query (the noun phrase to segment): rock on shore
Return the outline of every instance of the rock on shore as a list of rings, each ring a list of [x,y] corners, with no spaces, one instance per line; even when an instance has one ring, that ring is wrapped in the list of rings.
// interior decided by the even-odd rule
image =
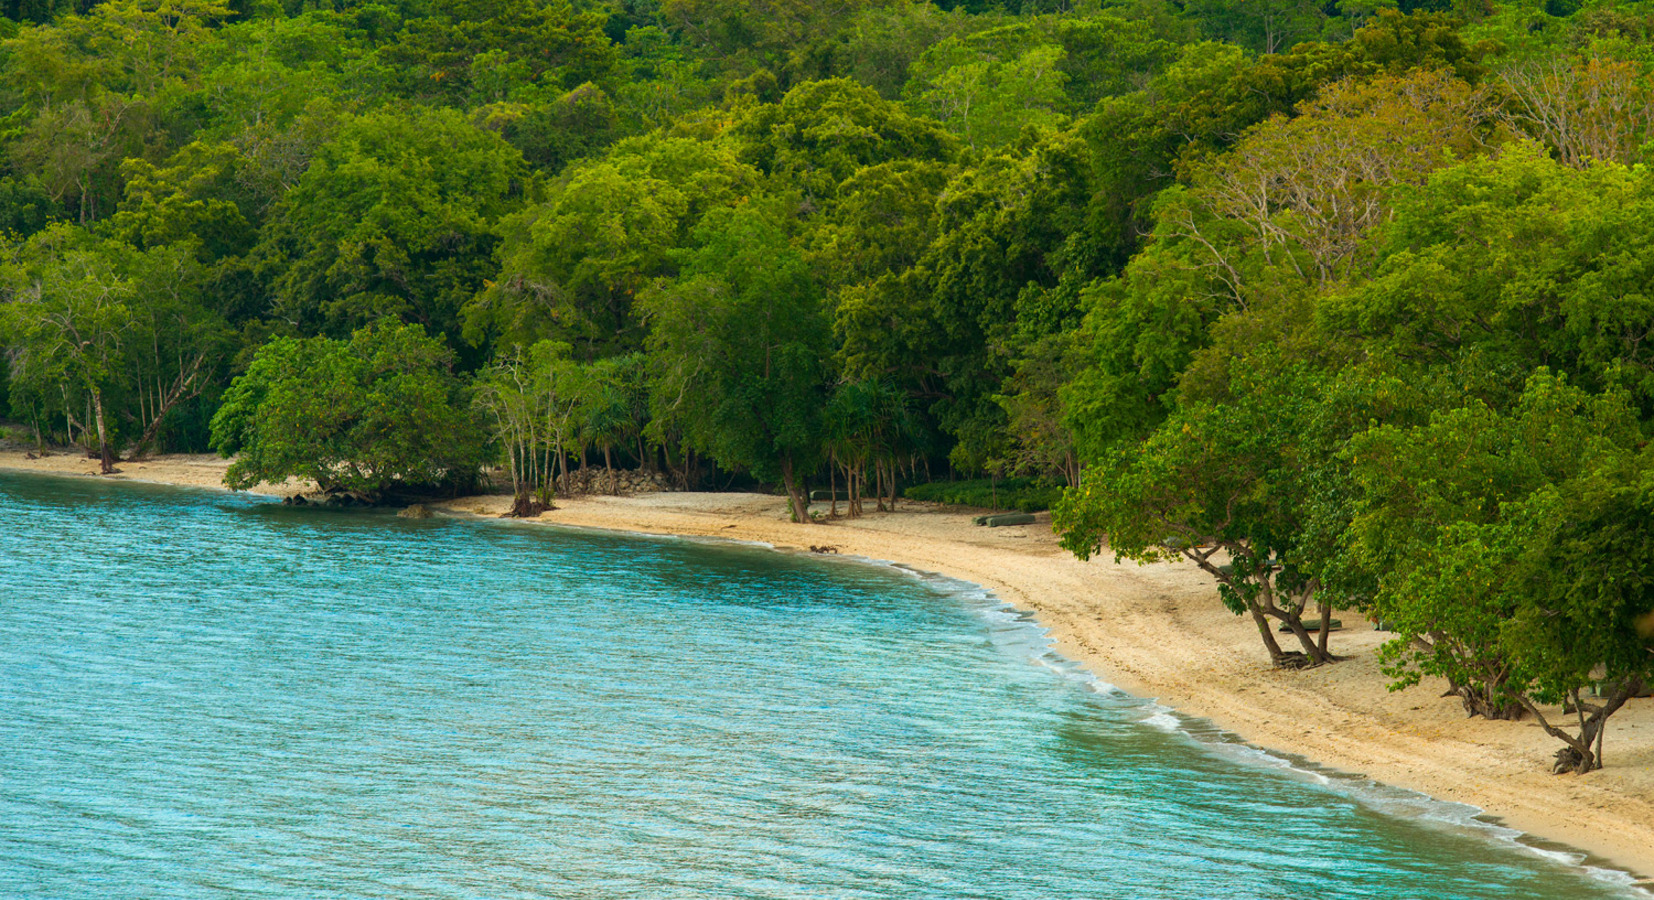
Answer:
[[[598,467],[587,467],[572,471],[557,480],[558,493],[567,496],[606,494],[630,495],[634,494],[675,490],[668,477],[662,473],[639,470],[623,470]]]

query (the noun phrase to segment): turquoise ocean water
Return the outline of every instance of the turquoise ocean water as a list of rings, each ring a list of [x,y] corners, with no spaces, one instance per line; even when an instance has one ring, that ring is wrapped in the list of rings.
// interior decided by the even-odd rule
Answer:
[[[1164,898],[1501,900],[1640,896],[1559,854],[1528,850],[1454,806],[1289,766],[1100,684],[1049,652],[1037,627],[969,587],[872,564],[785,555],[757,548],[448,519],[402,521],[384,513],[321,514],[213,492],[0,474],[0,898]]]

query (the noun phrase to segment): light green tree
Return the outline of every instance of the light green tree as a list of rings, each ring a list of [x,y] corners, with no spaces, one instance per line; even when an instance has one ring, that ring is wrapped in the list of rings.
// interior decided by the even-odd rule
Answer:
[[[654,279],[670,272],[673,252],[709,208],[735,202],[756,188],[758,173],[738,160],[733,149],[725,143],[653,136],[620,142],[603,159],[576,167],[550,188],[546,202],[529,207],[503,223],[499,274],[465,309],[466,336],[477,343],[489,340],[526,345],[549,338],[577,346],[587,358],[638,348],[642,339],[632,310],[635,299]]]
[[[115,456],[115,424],[108,398],[117,385],[126,363],[125,344],[133,323],[134,284],[78,230],[67,226],[55,226],[33,239],[18,260],[4,268],[9,303],[2,307],[8,343],[17,349],[12,365],[12,382],[43,394],[58,393],[68,434],[94,435],[102,473],[112,473]],[[89,407],[90,426],[76,417],[75,400],[84,395]]]

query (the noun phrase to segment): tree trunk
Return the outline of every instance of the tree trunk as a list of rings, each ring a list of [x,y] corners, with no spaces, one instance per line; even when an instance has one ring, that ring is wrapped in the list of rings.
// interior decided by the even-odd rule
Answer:
[[[1445,694],[1459,697],[1468,717],[1482,717],[1490,720],[1513,721],[1521,719],[1525,713],[1525,707],[1518,702],[1495,700],[1495,688],[1451,683],[1449,689]]]
[[[1272,611],[1291,631],[1299,641],[1307,663],[1313,667],[1337,661],[1326,649],[1327,631],[1329,624],[1325,612],[1317,633],[1313,637],[1302,622],[1302,608],[1294,609],[1281,609],[1277,608]]]
[[[1282,607],[1276,603],[1277,592],[1275,582],[1276,569],[1272,563],[1265,563],[1266,569],[1261,578],[1261,604],[1265,613],[1278,619],[1287,626],[1300,643],[1304,666],[1309,667],[1335,662],[1335,658],[1325,650],[1326,632],[1329,627],[1329,617],[1324,614],[1320,626],[1319,640],[1311,636],[1302,621],[1303,612],[1308,606],[1310,588],[1301,588],[1287,592],[1286,606]]]
[[[784,456],[780,462],[785,490],[789,498],[789,506],[793,522],[804,524],[809,524],[813,522],[808,513],[809,500],[801,482],[795,475],[791,456]]]
[[[1257,628],[1269,654],[1271,664],[1278,668],[1286,667],[1286,656],[1275,638],[1272,625],[1268,617],[1255,605],[1251,605],[1249,608]]]
[[[152,414],[144,431],[128,456],[136,457],[142,454],[155,439],[164,419],[173,407],[182,400],[194,397],[200,393],[197,377],[205,360],[205,353],[197,356],[187,372],[181,371],[170,390],[163,397],[158,388],[154,404],[150,405]]]
[[[1317,608],[1321,619],[1317,645],[1318,650],[1322,657],[1330,661],[1332,657],[1328,649],[1332,610],[1330,604],[1323,599],[1318,599]]]
[[[114,471],[113,458],[109,444],[105,421],[105,417],[102,393],[99,389],[92,390],[95,420],[98,436],[101,474],[110,474]]]
[[[1557,774],[1584,774],[1603,767],[1602,748],[1607,720],[1632,697],[1641,692],[1642,680],[1636,676],[1614,680],[1600,706],[1592,706],[1584,701],[1578,688],[1570,692],[1572,710],[1577,718],[1579,731],[1577,737],[1550,723],[1541,710],[1524,695],[1520,702],[1532,713],[1547,733],[1565,743],[1565,747],[1557,753],[1553,772]]]
[[[1325,635],[1321,633],[1319,642],[1302,623],[1302,610],[1277,610],[1276,615],[1287,626],[1299,641],[1307,667],[1317,666],[1333,662],[1336,660],[1324,649]],[[1324,619],[1321,625],[1324,630],[1327,624]]]

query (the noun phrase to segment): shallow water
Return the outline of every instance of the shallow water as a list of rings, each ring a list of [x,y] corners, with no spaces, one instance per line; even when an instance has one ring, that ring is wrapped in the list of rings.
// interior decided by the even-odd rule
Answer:
[[[1049,653],[1037,628],[980,594],[885,567],[739,547],[444,519],[406,521],[381,513],[320,514],[212,492],[0,475],[0,896],[54,898],[338,897],[343,898],[1429,898],[1584,898],[1626,896],[1624,889],[1466,826],[1379,812],[1401,795],[1296,772],[1164,727],[1164,711],[1090,682]]]

